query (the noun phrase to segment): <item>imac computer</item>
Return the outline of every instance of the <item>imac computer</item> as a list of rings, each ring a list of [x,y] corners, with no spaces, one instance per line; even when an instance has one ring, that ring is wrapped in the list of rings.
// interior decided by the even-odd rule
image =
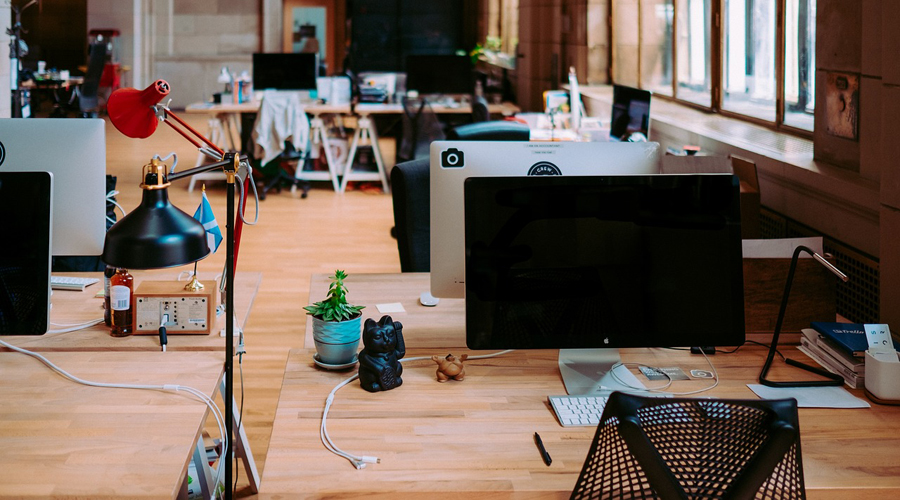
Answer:
[[[430,153],[430,205],[431,295],[443,298],[461,298],[465,296],[465,254],[463,206],[463,183],[468,177],[517,176],[624,175],[655,174],[659,172],[659,143],[557,142],[485,142],[437,141],[432,143]]]
[[[106,152],[104,119],[27,118],[29,119],[0,119],[0,172],[52,172],[54,181],[53,218],[53,231],[52,239],[54,256],[99,256],[102,252],[106,229]]]
[[[53,187],[53,175],[47,172],[0,172],[0,211],[3,215],[0,221],[0,230],[6,236],[0,248],[0,335],[42,335],[49,330],[49,314]]]
[[[252,77],[255,90],[317,90],[318,53],[253,53],[252,58]]]
[[[473,349],[560,349],[560,368],[569,394],[587,394],[622,388],[601,361],[606,353],[610,363],[618,360],[618,353],[607,348],[739,345],[744,342],[743,278],[738,179],[730,174],[510,177],[472,177],[465,181],[466,311],[467,345]]]
[[[471,60],[468,56],[450,55],[411,55],[406,57],[406,71],[407,75],[406,86],[407,90],[415,90],[421,95],[447,95],[470,94],[474,91],[474,80]]]
[[[644,141],[649,140],[650,126],[650,112],[651,92],[621,85],[614,85],[613,92],[613,100],[610,129],[610,139],[616,141]]]

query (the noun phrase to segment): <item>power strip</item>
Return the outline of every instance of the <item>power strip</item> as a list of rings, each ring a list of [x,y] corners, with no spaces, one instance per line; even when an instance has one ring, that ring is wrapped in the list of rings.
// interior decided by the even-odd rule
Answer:
[[[134,293],[135,311],[135,334],[158,334],[161,318],[168,317],[165,326],[168,334],[209,334],[215,323],[215,301],[217,284],[213,281],[203,283],[205,289],[194,292],[184,290],[184,283],[161,281],[143,281]]]

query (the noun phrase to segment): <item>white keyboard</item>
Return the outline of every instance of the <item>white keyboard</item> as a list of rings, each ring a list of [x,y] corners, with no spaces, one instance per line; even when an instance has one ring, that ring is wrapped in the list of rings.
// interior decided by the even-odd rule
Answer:
[[[548,399],[561,425],[565,427],[576,426],[597,426],[599,422],[608,398],[604,396],[566,396],[549,396]]]
[[[96,278],[87,278],[64,276],[51,275],[50,283],[52,289],[65,290],[83,290],[87,287],[100,281]]]
[[[562,396],[548,396],[549,401],[561,425],[565,427],[578,426],[598,426],[609,396],[580,396],[564,395]],[[673,394],[662,392],[641,394],[646,397],[671,398]]]

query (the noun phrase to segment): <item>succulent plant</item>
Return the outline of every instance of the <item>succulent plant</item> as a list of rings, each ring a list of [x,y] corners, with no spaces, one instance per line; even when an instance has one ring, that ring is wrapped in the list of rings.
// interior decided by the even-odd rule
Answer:
[[[355,318],[365,306],[357,306],[349,304],[346,299],[347,289],[344,284],[347,274],[341,270],[336,270],[333,276],[329,277],[332,281],[329,287],[327,299],[317,302],[309,306],[304,307],[308,314],[318,318],[324,321],[342,321]]]

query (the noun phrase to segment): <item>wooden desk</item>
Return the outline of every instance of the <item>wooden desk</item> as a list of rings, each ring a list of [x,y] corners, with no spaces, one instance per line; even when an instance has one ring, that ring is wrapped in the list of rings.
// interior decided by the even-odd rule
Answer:
[[[0,336],[1,339],[15,346],[38,351],[159,351],[159,338],[154,335],[136,335],[120,338],[112,337],[107,326],[102,323],[91,328],[65,333],[50,333],[39,336]],[[78,324],[103,317],[103,298],[95,295],[102,290],[102,275],[98,273],[63,273],[75,276],[91,276],[100,278],[101,282],[88,287],[83,291],[53,290],[51,321],[58,324]],[[261,273],[238,272],[235,279],[235,296],[236,330],[245,326],[261,281]],[[171,351],[185,350],[192,351],[224,351],[225,339],[218,334],[224,326],[224,315],[220,315],[217,328],[208,335],[169,335],[167,349]],[[135,290],[142,280],[174,280],[177,273],[170,271],[135,271]],[[213,280],[215,276],[200,273],[201,280]],[[51,325],[51,329],[63,328]],[[0,351],[7,350],[0,346]]]
[[[575,484],[594,433],[592,428],[562,428],[547,404],[547,395],[564,394],[555,350],[517,351],[494,359],[468,361],[466,381],[440,384],[435,381],[435,366],[430,360],[405,364],[402,387],[384,393],[368,394],[355,382],[338,392],[327,424],[334,443],[352,453],[379,456],[382,462],[357,471],[345,460],[325,451],[318,434],[323,403],[331,388],[354,372],[329,372],[317,369],[312,360],[314,349],[296,349],[289,355],[260,494],[262,498],[291,498],[300,492],[333,498],[408,495],[435,497],[449,491],[464,496],[567,498]],[[894,498],[900,495],[900,439],[890,424],[900,420],[900,408],[873,405],[872,409],[799,409],[805,477],[809,499]],[[347,282],[351,302],[369,303],[382,279],[381,294],[373,297],[378,303],[401,301],[408,312],[392,316],[403,323],[409,357],[469,353],[455,345],[462,336],[462,321],[441,310],[446,301],[433,308],[411,305],[428,275],[351,275]],[[760,346],[746,346],[736,353],[712,358],[721,378],[719,387],[702,395],[731,398],[756,398],[745,384],[755,381],[767,351]],[[706,360],[686,352],[663,349],[623,349],[622,361],[707,370]],[[531,437],[538,431],[554,461],[549,468],[543,464]],[[709,382],[702,379],[674,383],[674,391],[700,389]],[[777,362],[774,377],[797,377],[797,371]],[[312,298],[318,295],[319,277],[313,277]],[[783,351],[792,358],[804,355],[787,347]],[[449,335],[446,348],[439,348],[440,336]],[[366,309],[367,317],[381,316]]]
[[[66,380],[36,360],[18,353],[2,352],[0,356],[0,452],[0,498],[173,498],[182,491],[189,461],[208,413],[206,405],[185,395],[153,391],[87,387]],[[50,360],[79,377],[94,381],[136,384],[178,384],[193,387],[210,396],[215,395],[224,364],[219,353],[155,352],[131,353],[46,353]]]

